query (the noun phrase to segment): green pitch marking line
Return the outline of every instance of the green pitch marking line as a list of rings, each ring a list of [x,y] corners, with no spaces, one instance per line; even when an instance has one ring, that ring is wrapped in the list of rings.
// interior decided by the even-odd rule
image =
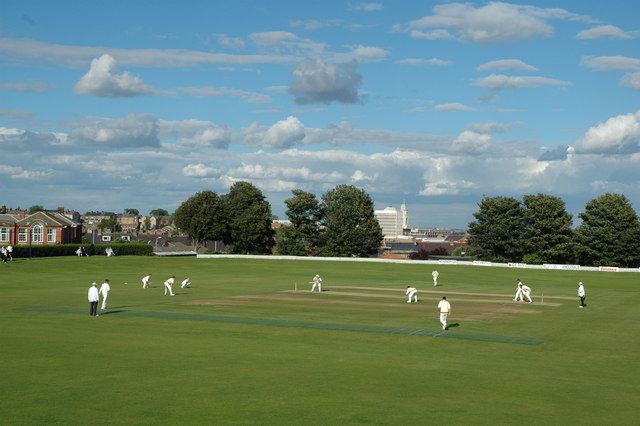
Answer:
[[[485,342],[528,345],[540,345],[544,343],[541,339],[489,335],[470,333],[460,333],[456,331],[435,331],[417,328],[385,327],[349,324],[327,323],[281,320],[194,314],[174,312],[119,310],[115,308],[110,311],[104,312],[100,315],[112,315],[176,320],[204,321],[233,324],[268,326],[282,328],[297,328],[323,330],[387,334],[394,334],[480,341]],[[71,307],[31,307],[19,310],[30,312],[53,313],[80,313],[87,314],[86,309]]]

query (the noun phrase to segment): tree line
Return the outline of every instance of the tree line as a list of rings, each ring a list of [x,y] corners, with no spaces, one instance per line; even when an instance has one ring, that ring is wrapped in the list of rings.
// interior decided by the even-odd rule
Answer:
[[[582,223],[572,229],[573,217],[566,210],[564,200],[547,194],[525,195],[521,201],[511,197],[485,197],[480,201],[478,211],[474,213],[475,220],[469,223],[469,246],[465,253],[481,260],[500,262],[521,262],[534,264],[549,263],[603,266],[640,267],[640,224],[637,213],[624,195],[607,193],[588,202],[583,212],[578,215]]]
[[[339,185],[325,193],[319,201],[314,194],[298,189],[292,191],[292,196],[285,201],[287,215],[292,224],[273,231],[271,207],[262,192],[249,182],[235,182],[227,194],[219,195],[212,191],[198,192],[180,205],[174,214],[174,223],[193,240],[196,250],[207,241],[223,241],[228,252],[243,254],[272,254],[274,247],[278,254],[301,256],[313,255],[332,256],[355,256],[364,257],[377,254],[383,239],[382,231],[374,215],[374,207],[370,196],[361,189],[348,185]]]

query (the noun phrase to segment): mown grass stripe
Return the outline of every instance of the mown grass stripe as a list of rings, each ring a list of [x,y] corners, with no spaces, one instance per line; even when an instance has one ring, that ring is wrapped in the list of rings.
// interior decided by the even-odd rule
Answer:
[[[146,318],[217,322],[221,323],[266,326],[285,328],[298,328],[322,330],[356,332],[395,334],[417,336],[424,336],[499,343],[527,345],[539,345],[545,342],[539,339],[490,335],[469,333],[461,333],[449,330],[445,332],[411,328],[373,326],[349,324],[325,323],[270,319],[209,315],[161,311],[142,311],[122,310],[114,309],[105,313],[107,315],[121,315]],[[86,309],[74,307],[28,307],[20,310],[29,312],[74,313],[86,313]]]

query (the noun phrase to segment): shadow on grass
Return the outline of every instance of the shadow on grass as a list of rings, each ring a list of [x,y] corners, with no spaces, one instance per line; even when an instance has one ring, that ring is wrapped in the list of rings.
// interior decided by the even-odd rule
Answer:
[[[101,315],[107,315],[114,314],[125,313],[129,311],[127,310],[122,309],[118,310],[109,310],[105,312],[102,312]]]
[[[453,328],[458,327],[461,325],[458,323],[453,323],[449,325],[446,328],[447,330]]]

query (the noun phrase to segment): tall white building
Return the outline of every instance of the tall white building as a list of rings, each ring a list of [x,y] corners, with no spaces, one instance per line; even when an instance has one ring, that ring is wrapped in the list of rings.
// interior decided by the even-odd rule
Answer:
[[[399,214],[396,208],[389,206],[381,210],[375,210],[374,214],[379,223],[382,230],[383,236],[386,238],[395,238],[399,235],[402,235],[402,219]]]

